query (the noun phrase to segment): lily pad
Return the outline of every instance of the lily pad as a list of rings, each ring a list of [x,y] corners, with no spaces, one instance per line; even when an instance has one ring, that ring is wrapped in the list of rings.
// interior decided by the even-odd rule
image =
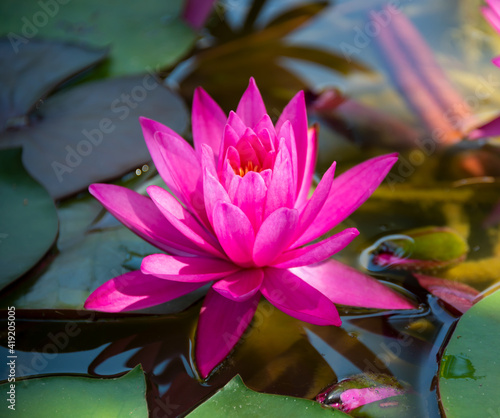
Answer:
[[[2,201],[0,208],[0,266],[0,288],[4,287],[34,266],[50,248],[55,241],[58,229],[58,219],[55,206],[47,191],[31,178],[21,164],[21,149],[13,149],[0,151],[0,194]]]
[[[0,131],[13,126],[26,125],[28,121],[26,115],[34,108],[38,101],[45,98],[53,89],[72,76],[89,68],[105,58],[108,52],[104,49],[98,50],[76,45],[59,42],[34,40],[16,48],[6,37],[0,40],[0,55],[4,61],[0,68]]]
[[[151,159],[144,140],[138,118],[144,116],[161,122],[178,132],[183,131],[187,124],[188,114],[183,101],[175,94],[163,86],[150,74],[140,76],[126,77],[88,83],[61,92],[49,98],[39,110],[36,120],[28,128],[0,133],[0,148],[24,146],[23,163],[32,176],[40,182],[54,198],[61,198],[86,188],[90,183],[110,180],[136,168]]]
[[[136,259],[141,260],[145,256],[160,251],[120,225],[118,229],[88,234],[84,240],[59,254],[45,272],[30,285],[26,284],[22,288],[16,289],[7,302],[2,303],[13,304],[19,309],[82,309],[85,301],[91,292],[106,281],[112,278],[129,271],[125,266]]]
[[[6,393],[10,400],[9,392],[14,385],[15,403],[8,401],[4,407],[13,406],[18,416],[35,417],[41,418],[48,417],[53,418],[82,417],[127,417],[144,418],[148,417],[148,409],[146,399],[146,384],[141,365],[120,378],[110,379],[100,379],[72,376],[64,376],[37,378],[18,381],[14,384],[8,383],[0,386],[2,393]]]
[[[336,410],[331,410],[323,408],[319,403],[309,400],[286,396],[259,393],[253,391],[245,386],[240,376],[238,374],[222,389],[188,415],[188,417],[197,418],[210,418],[218,416],[233,417],[246,417],[265,416],[308,417],[348,417],[343,412]]]
[[[441,404],[447,417],[493,416],[499,412],[498,389],[500,385],[500,362],[497,348],[500,344],[500,335],[497,331],[500,327],[500,291],[497,291],[474,304],[460,319],[452,335],[441,360],[439,375],[439,391]]]
[[[119,0],[104,1],[96,0],[74,0],[70,1],[52,0],[37,2],[6,0],[0,3],[0,23],[2,30],[14,47],[20,47],[36,36],[67,41],[85,42],[96,47],[111,47],[111,59],[109,65],[109,74],[114,75],[136,74],[143,72],[149,68],[156,70],[176,63],[192,46],[197,36],[179,17],[182,1],[144,0],[140,2],[129,2],[125,4]]]

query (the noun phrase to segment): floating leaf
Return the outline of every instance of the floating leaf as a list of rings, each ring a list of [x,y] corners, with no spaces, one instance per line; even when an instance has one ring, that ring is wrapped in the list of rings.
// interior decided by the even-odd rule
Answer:
[[[124,266],[136,257],[142,257],[159,251],[125,228],[121,226],[118,230],[91,233],[80,243],[59,254],[45,272],[30,285],[25,285],[21,288],[16,290],[7,303],[15,305],[18,309],[81,309],[89,294],[104,282],[128,271]]]
[[[58,42],[34,40],[28,43],[17,46],[4,37],[0,42],[0,55],[4,61],[0,69],[0,131],[12,126],[25,126],[28,122],[27,115],[35,106],[38,101],[45,98],[53,89],[72,76],[87,69],[105,58],[107,54],[106,50],[94,50],[81,46]]]
[[[85,42],[98,47],[111,47],[111,58],[108,72],[113,75],[135,74],[141,73],[150,68],[154,70],[174,64],[191,48],[196,38],[195,34],[179,17],[182,1],[145,0],[140,2],[132,2],[125,5],[119,0],[104,1],[96,0],[85,0],[34,2],[18,2],[14,0],[5,0],[0,3],[0,23],[4,34],[6,34],[14,47],[20,47],[36,36],[68,41]]]
[[[362,261],[366,268],[373,271],[383,270],[389,267],[408,270],[432,270],[447,267],[464,259],[468,250],[467,242],[451,228],[443,227],[425,227],[406,231],[400,234],[388,236],[380,239],[372,246],[366,249],[362,255]]]
[[[92,183],[113,179],[141,165],[151,159],[144,141],[138,117],[144,116],[161,122],[178,132],[184,130],[187,123],[187,111],[183,102],[179,97],[158,83],[151,74],[141,75],[87,83],[64,91],[49,98],[39,112],[39,119],[28,128],[0,134],[0,148],[24,145],[23,163],[33,177],[43,184],[54,198],[61,198],[82,190]]]
[[[488,416],[493,416],[498,413],[498,389],[500,385],[500,364],[497,348],[500,344],[500,335],[498,331],[500,324],[500,292],[498,291],[481,300],[469,309],[460,319],[452,335],[441,360],[439,376],[439,391],[441,404],[447,417]]]
[[[419,274],[413,274],[418,279],[419,284],[435,296],[439,298],[459,312],[463,314],[475,303],[479,293],[477,290],[463,283],[445,279],[421,275]]]
[[[148,417],[148,409],[146,399],[146,383],[142,369],[140,365],[120,378],[110,379],[100,379],[72,376],[59,376],[29,379],[17,381],[15,384],[7,383],[0,386],[2,393],[10,397],[9,391],[13,390],[15,402],[7,401],[6,409],[11,404],[17,413],[12,415],[43,418],[92,417],[127,417],[144,418]]]
[[[347,415],[337,410],[329,410],[322,408],[320,404],[310,400],[284,396],[258,393],[251,390],[245,386],[240,376],[237,375],[222,389],[188,415],[193,418],[202,417],[210,418],[218,416],[233,417],[248,417],[263,416],[310,417],[326,417],[330,416],[347,417]]]
[[[0,151],[0,194],[2,201],[0,208],[0,266],[0,288],[4,287],[12,281],[26,272],[40,260],[53,244],[57,235],[58,223],[56,208],[49,194],[34,180],[27,173],[22,166],[20,149]]]

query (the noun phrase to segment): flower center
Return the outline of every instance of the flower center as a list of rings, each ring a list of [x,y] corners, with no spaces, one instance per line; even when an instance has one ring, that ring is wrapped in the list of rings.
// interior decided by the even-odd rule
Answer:
[[[246,165],[247,166],[242,167],[234,168],[233,169],[235,173],[236,174],[242,177],[250,171],[257,172],[257,173],[262,171],[262,168],[258,165],[254,165],[252,161],[248,161]]]

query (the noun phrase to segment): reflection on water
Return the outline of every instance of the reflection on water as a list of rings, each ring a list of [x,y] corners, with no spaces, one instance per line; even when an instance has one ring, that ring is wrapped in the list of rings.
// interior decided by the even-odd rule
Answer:
[[[17,350],[19,358],[18,376],[65,374],[80,374],[96,376],[113,376],[131,369],[141,363],[151,385],[149,401],[151,411],[158,410],[157,416],[176,416],[187,411],[239,373],[250,388],[258,391],[310,398],[314,398],[324,388],[340,380],[361,372],[382,373],[408,383],[419,399],[417,415],[438,416],[435,387],[435,378],[437,371],[437,354],[455,318],[440,306],[435,299],[415,294],[422,307],[416,310],[402,313],[346,308],[341,309],[343,324],[342,328],[314,326],[291,318],[263,300],[259,306],[252,325],[232,354],[205,384],[197,380],[192,363],[192,340],[200,303],[175,316],[130,316],[122,318],[107,314],[93,314],[85,312],[22,311],[17,318]],[[72,324],[72,337],[65,337],[68,324]],[[0,351],[7,356],[5,344]]]

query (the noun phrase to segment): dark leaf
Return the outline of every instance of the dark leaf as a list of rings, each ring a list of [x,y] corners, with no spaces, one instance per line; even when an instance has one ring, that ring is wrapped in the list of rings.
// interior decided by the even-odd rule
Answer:
[[[94,65],[106,57],[107,51],[103,49],[98,50],[76,45],[58,42],[34,40],[25,44],[18,45],[4,37],[0,42],[0,55],[2,62],[0,66],[0,131],[12,126],[25,125],[27,121],[26,115],[34,108],[38,101],[45,98],[53,89],[72,76]]]
[[[58,228],[58,220],[55,206],[49,194],[35,181],[28,174],[24,169],[21,162],[21,149],[0,150],[0,194],[2,201],[0,208],[0,277],[0,288],[4,287],[27,271],[39,261],[54,243]]]
[[[324,8],[328,6],[329,2],[321,1],[319,2],[310,3],[306,4],[302,4],[283,13],[278,16],[266,25],[266,27],[269,27],[277,25],[293,20],[298,23],[299,21],[294,19],[299,18],[305,22],[324,10]]]
[[[427,276],[418,274],[414,274],[420,285],[423,287],[435,296],[443,300],[446,304],[450,305],[461,313],[465,313],[477,300],[476,300],[479,293],[477,290],[465,284],[451,280]]]
[[[127,77],[89,83],[64,91],[48,99],[39,112],[39,119],[26,129],[0,134],[0,148],[24,145],[23,162],[30,173],[45,186],[54,198],[61,198],[70,195],[83,189],[93,182],[100,182],[116,178],[150,160],[150,156],[144,141],[138,117],[143,116],[162,122],[179,133],[185,129],[187,122],[187,111],[184,104],[180,98],[157,82],[151,74]]]

